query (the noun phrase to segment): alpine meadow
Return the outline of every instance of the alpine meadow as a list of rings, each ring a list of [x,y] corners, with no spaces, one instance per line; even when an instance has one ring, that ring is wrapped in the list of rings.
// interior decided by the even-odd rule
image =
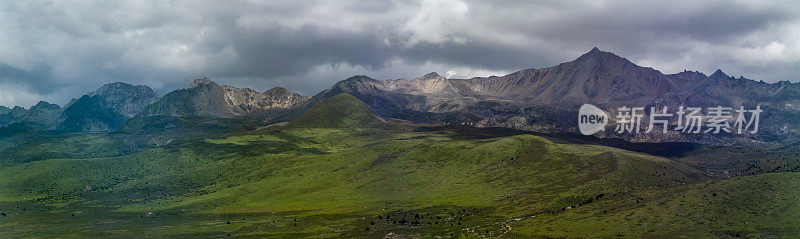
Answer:
[[[799,5],[795,3],[622,1],[552,2],[449,0],[358,1],[106,2],[0,2],[0,238],[690,238],[800,238],[800,74]]]

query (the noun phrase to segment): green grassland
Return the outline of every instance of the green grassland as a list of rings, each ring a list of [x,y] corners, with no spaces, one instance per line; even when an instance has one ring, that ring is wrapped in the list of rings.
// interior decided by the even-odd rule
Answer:
[[[79,159],[109,157],[125,155],[173,143],[185,142],[194,139],[224,135],[238,134],[243,131],[252,130],[257,128],[252,121],[241,119],[211,119],[196,117],[188,117],[150,116],[148,117],[137,117],[129,121],[117,131],[105,134],[63,134],[37,129],[25,124],[18,124],[0,128],[0,165],[9,165],[48,159]]]
[[[265,237],[270,238],[315,237],[377,238],[382,237],[552,237],[735,237],[798,236],[800,174],[787,172],[719,179],[685,162],[598,145],[566,142],[528,134],[476,134],[472,137],[446,128],[422,131],[420,126],[377,118],[349,95],[339,95],[310,110],[314,117],[307,115],[288,125],[213,134],[137,151],[91,157],[94,148],[82,146],[81,140],[60,140],[63,148],[77,148],[84,153],[32,160],[15,160],[0,167],[0,231],[4,237]],[[118,135],[152,136],[145,132]],[[89,134],[71,137],[108,137]]]

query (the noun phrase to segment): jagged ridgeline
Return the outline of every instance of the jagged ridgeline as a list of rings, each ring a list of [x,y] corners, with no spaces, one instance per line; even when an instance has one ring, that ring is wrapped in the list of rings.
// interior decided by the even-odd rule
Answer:
[[[625,140],[561,134],[575,129],[574,103],[592,102],[609,109],[617,106],[746,105],[765,101],[764,134],[793,143],[797,138],[800,84],[784,82],[771,84],[727,76],[719,70],[710,77],[696,71],[665,75],[651,68],[640,67],[616,55],[594,49],[574,61],[547,68],[522,70],[505,76],[467,79],[448,79],[433,72],[416,79],[377,80],[355,75],[309,98],[277,87],[263,92],[217,84],[205,77],[159,98],[149,87],[111,83],[62,107],[44,102],[30,108],[0,108],[0,238],[77,237],[145,238],[149,237],[386,238],[426,237],[449,238],[632,238],[651,237],[726,238],[799,237],[797,199],[800,194],[800,148],[796,143],[775,148],[652,143],[634,145]],[[653,141],[669,142],[675,138],[652,137]],[[538,133],[507,128],[528,129]]]
[[[141,111],[148,105],[156,101],[158,98],[157,94],[150,88],[142,85],[136,86],[123,83],[114,83],[105,85],[96,91],[83,96],[70,104],[61,112],[61,116],[56,122],[56,129],[61,131],[78,132],[103,132],[112,131],[118,128]]]
[[[382,128],[387,125],[385,120],[373,112],[370,108],[357,98],[347,93],[342,93],[326,99],[314,106],[305,113],[290,123],[290,126],[301,128]]]
[[[194,116],[220,118],[248,117],[253,118],[269,118],[273,116],[280,116],[283,111],[294,109],[305,102],[308,98],[280,87],[273,88],[264,92],[259,92],[246,88],[240,88],[224,85],[220,85],[207,78],[202,78],[194,81],[189,88],[177,90],[167,94],[156,102],[148,106],[141,114],[146,116],[157,115],[184,116]]]
[[[21,107],[15,107],[11,110],[0,106],[0,127],[18,123],[32,127],[63,132],[107,132],[112,131],[119,127],[125,122],[136,115],[148,105],[156,101],[159,97],[151,88],[141,85],[136,86],[125,83],[118,82],[104,85],[100,88],[68,103],[62,108],[57,105],[42,101],[27,110]]]
[[[122,83],[112,83],[62,107],[43,102],[27,110],[21,107],[8,108],[0,106],[0,127],[24,121],[31,122],[28,126],[48,130],[101,133],[114,131],[133,117],[157,117],[150,119],[135,119],[142,129],[173,125],[156,116],[213,118],[220,119],[246,119],[265,125],[291,121],[321,102],[342,93],[348,93],[365,104],[371,111],[385,119],[397,119],[420,123],[466,125],[480,127],[499,127],[549,133],[577,133],[575,121],[579,105],[591,103],[612,114],[620,107],[666,107],[674,111],[678,106],[707,107],[719,106],[737,108],[741,106],[750,109],[758,105],[764,110],[758,134],[726,135],[690,135],[672,131],[665,133],[658,131],[633,135],[620,135],[608,130],[600,134],[606,137],[620,137],[631,142],[686,142],[704,144],[729,145],[755,141],[789,145],[797,143],[800,133],[800,83],[781,82],[771,83],[759,82],[742,77],[734,78],[719,70],[710,75],[692,71],[686,71],[674,74],[664,74],[653,68],[639,66],[625,58],[595,48],[574,60],[550,67],[522,70],[502,76],[478,77],[467,79],[451,79],[432,73],[413,79],[399,79],[377,80],[361,75],[343,80],[309,98],[279,87],[261,92],[249,89],[217,84],[207,78],[196,79],[188,88],[175,90],[159,98],[147,86],[133,86]],[[142,123],[154,122],[152,127]]]

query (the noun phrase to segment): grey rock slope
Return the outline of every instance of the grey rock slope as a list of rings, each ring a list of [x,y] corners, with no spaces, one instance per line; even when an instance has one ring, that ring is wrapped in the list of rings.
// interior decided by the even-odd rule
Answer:
[[[207,78],[195,79],[189,88],[177,90],[167,94],[158,101],[147,107],[142,116],[164,115],[173,116],[195,116],[219,118],[251,117],[261,119],[272,119],[279,118],[296,109],[309,99],[299,94],[291,92],[283,88],[277,87],[263,92],[259,92],[246,88],[240,88],[224,85],[220,85]]]
[[[25,109],[21,107],[17,106],[11,109],[0,106],[0,127],[15,123],[23,122],[32,123],[33,125],[37,125],[41,127],[47,127],[53,124],[53,123],[58,117],[62,109],[60,106],[43,101],[40,101],[29,109]]]
[[[62,112],[62,108],[55,104],[51,104],[44,101],[40,101],[35,105],[25,112],[24,119],[22,120],[48,126],[53,124]]]
[[[12,108],[0,107],[0,127],[13,123],[27,121],[64,131],[77,132],[104,132],[114,130],[132,117],[167,116],[173,117],[190,116],[217,118],[251,118],[267,123],[291,120],[321,102],[342,93],[348,93],[364,103],[380,116],[420,122],[471,125],[481,127],[504,127],[544,132],[577,133],[577,110],[581,104],[590,103],[606,110],[613,117],[619,107],[670,107],[673,111],[679,106],[703,107],[720,106],[737,108],[742,105],[752,110],[758,104],[763,110],[758,134],[732,135],[691,135],[676,133],[616,134],[608,130],[599,135],[605,137],[620,137],[631,141],[646,142],[692,142],[716,144],[731,144],[754,141],[765,142],[792,143],[800,140],[800,83],[779,82],[770,84],[739,77],[732,77],[719,70],[710,75],[691,71],[669,74],[647,67],[641,67],[622,57],[595,48],[571,61],[547,68],[521,70],[504,76],[479,77],[468,79],[448,79],[435,73],[430,73],[415,79],[377,80],[364,76],[350,77],[309,98],[282,88],[274,88],[263,92],[217,84],[208,78],[196,79],[188,88],[176,90],[160,98],[148,87],[116,83],[106,85],[94,92],[73,100],[63,108],[42,101],[29,110],[19,107]],[[647,126],[647,115],[641,125]]]
[[[584,103],[595,104],[615,115],[617,108],[622,106],[635,107],[667,106],[674,110],[681,105],[697,107],[721,106],[737,108],[741,105],[751,109],[758,104],[765,110],[760,125],[762,134],[731,137],[725,136],[685,135],[673,133],[661,134],[614,135],[606,131],[607,137],[621,137],[634,141],[662,142],[667,141],[684,141],[719,144],[729,144],[744,140],[781,141],[794,139],[800,129],[798,101],[800,97],[800,84],[781,82],[772,84],[728,76],[720,70],[709,76],[696,72],[684,72],[668,75],[652,68],[639,66],[622,57],[595,48],[572,61],[546,68],[521,70],[504,76],[481,77],[469,79],[445,79],[434,72],[413,80],[377,80],[364,76],[355,76],[342,81],[314,96],[310,102],[319,102],[340,93],[348,93],[363,101],[381,116],[416,121],[471,125],[485,127],[505,127],[546,132],[576,132],[577,108]]]
[[[27,110],[19,106],[15,106],[15,107],[10,109],[6,107],[4,107],[0,108],[0,127],[8,125],[14,123],[19,122],[23,120],[26,112],[27,112]]]
[[[124,83],[118,82],[104,85],[98,90],[83,96],[67,105],[55,123],[55,128],[60,131],[75,132],[106,132],[115,130],[119,127],[127,120],[131,118],[143,110],[158,99],[158,95],[149,87],[141,85],[136,86]]]

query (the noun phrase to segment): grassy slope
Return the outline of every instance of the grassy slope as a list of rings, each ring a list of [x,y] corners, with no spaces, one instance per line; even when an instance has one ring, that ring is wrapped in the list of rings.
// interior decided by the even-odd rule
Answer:
[[[718,180],[665,190],[647,190],[636,192],[620,200],[601,201],[597,203],[569,210],[561,214],[527,218],[514,224],[516,234],[528,236],[614,237],[618,236],[639,237],[653,236],[664,237],[673,237],[684,236],[692,238],[721,237],[753,237],[757,238],[780,237],[799,237],[800,193],[800,173],[769,173],[723,180]]]
[[[615,200],[640,190],[675,187],[702,180],[702,173],[668,160],[601,146],[557,144],[536,136],[524,135],[474,140],[452,139],[447,132],[380,132],[319,128],[286,128],[257,134],[190,142],[179,146],[154,149],[131,155],[111,158],[43,160],[0,169],[0,200],[23,205],[32,199],[47,207],[44,211],[91,213],[99,206],[135,218],[145,212],[163,213],[167,225],[186,224],[184,217],[169,217],[170,213],[186,213],[206,216],[191,224],[230,216],[250,218],[252,222],[181,229],[209,233],[232,230],[235,234],[281,233],[280,226],[260,219],[273,217],[319,221],[314,225],[301,225],[301,230],[314,234],[362,235],[366,233],[386,234],[390,232],[431,234],[464,233],[463,229],[477,226],[494,235],[503,233],[500,223],[509,218],[536,215],[561,215],[564,208]],[[407,224],[369,225],[368,220],[374,223],[376,215],[393,214],[407,217]],[[410,226],[411,214],[444,215],[443,219],[420,222],[442,222],[428,226]],[[144,231],[158,235],[180,233],[176,228],[154,225]],[[456,216],[463,225],[446,225],[447,215],[459,210],[473,218]],[[6,220],[25,215],[15,208]],[[42,219],[62,215],[44,213]],[[110,229],[131,228],[124,224]],[[368,232],[363,230],[370,225],[374,228]]]
[[[362,102],[350,94],[343,93],[327,99],[313,107],[296,119],[291,122],[290,126],[304,128],[382,128],[386,126],[385,121],[375,114]]]
[[[63,236],[148,237],[181,236],[335,237],[381,237],[388,234],[419,236],[593,237],[686,235],[702,237],[748,235],[756,236],[775,235],[789,236],[798,229],[796,200],[800,173],[766,174],[722,180],[708,178],[705,173],[675,161],[603,146],[558,143],[533,135],[497,136],[477,135],[470,137],[445,130],[421,132],[394,124],[390,127],[345,94],[330,99],[300,120],[286,127],[272,127],[246,134],[191,141],[124,155],[74,158],[63,157],[33,161],[26,160],[0,167],[0,227],[0,232],[11,237]],[[80,148],[79,141],[62,141],[65,148]],[[83,147],[86,156],[102,148]]]
[[[149,117],[136,117],[125,123],[118,131],[107,134],[88,134],[56,133],[33,127],[0,127],[0,166],[5,166],[48,159],[83,159],[121,156],[172,143],[178,143],[202,137],[213,137],[219,135],[229,135],[233,132],[238,132],[255,129],[256,125],[251,121],[244,119],[212,119],[196,117],[147,116]]]

